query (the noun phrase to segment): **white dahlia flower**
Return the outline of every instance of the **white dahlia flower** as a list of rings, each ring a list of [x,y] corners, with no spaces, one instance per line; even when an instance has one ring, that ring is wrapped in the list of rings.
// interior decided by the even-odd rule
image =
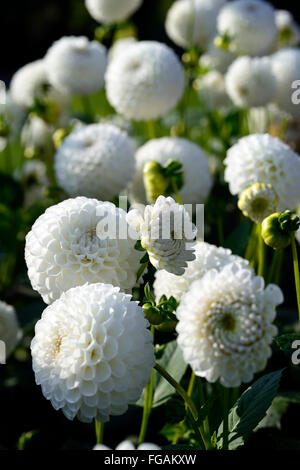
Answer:
[[[273,188],[271,184],[256,183],[245,189],[241,194],[238,202],[238,206],[245,216],[248,217],[257,224],[261,224],[265,218],[278,211],[277,210],[278,200],[279,200],[277,195]]]
[[[164,166],[168,160],[173,159],[178,161],[183,165],[184,179],[184,184],[179,193],[184,204],[200,203],[204,203],[210,192],[212,185],[212,179],[210,173],[208,158],[204,151],[196,144],[182,138],[170,137],[165,137],[157,139],[152,139],[138,149],[135,156],[136,160],[136,173],[133,181],[130,187],[130,196],[133,202],[146,203],[146,197],[143,180],[143,169],[145,164],[149,161],[155,161]]]
[[[107,64],[107,57],[105,47],[96,41],[90,41],[85,37],[72,37],[64,37],[54,43],[49,49],[45,58],[46,69],[50,83],[58,89],[71,96],[76,95],[90,95],[102,89],[104,85],[104,76]]]
[[[47,73],[45,61],[43,60],[38,60],[24,66],[16,72],[12,79],[10,86],[10,94],[13,101],[22,107],[27,109],[33,107],[36,99],[46,99],[51,101],[62,107],[65,107],[68,101],[66,96],[50,84]]]
[[[226,0],[178,0],[172,4],[172,5],[168,12],[166,20],[166,31],[171,40],[177,45],[187,49],[192,46],[198,46],[203,49],[206,49],[209,43],[214,37],[216,33],[216,22],[217,16],[221,8],[225,3]]]
[[[277,89],[277,83],[276,78],[271,69],[271,62],[268,57],[258,58],[253,58],[244,56],[236,59],[229,68],[226,75],[226,90],[235,105],[248,108],[251,107],[261,107],[271,102],[275,97]]]
[[[107,24],[111,24],[123,21],[132,15],[142,4],[142,0],[85,0],[85,4],[88,11],[91,16],[97,21],[101,23]]]
[[[276,102],[281,109],[291,114],[296,118],[300,118],[300,105],[292,102],[292,94],[297,91],[292,86],[293,82],[300,79],[300,48],[287,48],[279,51],[272,56],[272,68],[277,80],[278,85],[277,89]]]
[[[143,213],[138,209],[130,210],[127,216],[127,221],[132,228],[139,234],[142,247],[147,250],[151,264],[157,269],[163,269],[174,274],[179,275],[183,274],[188,261],[195,259],[193,242],[196,236],[196,229],[183,205],[179,205],[170,197],[159,196],[153,206],[150,205],[146,206]],[[189,242],[191,246],[187,246]]]
[[[129,404],[137,401],[148,381],[154,362],[154,350],[151,332],[147,329],[148,323],[143,314],[143,309],[131,300],[131,296],[121,293],[118,288],[105,284],[98,283],[74,288],[65,293],[43,312],[42,318],[36,325],[34,338],[31,344],[31,349],[36,383],[42,387],[43,396],[50,401],[56,410],[61,409],[67,418],[73,420],[76,416],[80,421],[89,422],[95,419],[106,423],[111,416],[125,413]]]
[[[16,314],[14,307],[11,306],[0,300],[0,340],[4,342],[5,346],[5,350],[6,358],[8,358],[15,348],[22,335],[19,326]]]
[[[215,246],[204,242],[198,241],[195,245],[195,260],[188,262],[187,268],[182,276],[177,276],[164,270],[157,271],[155,274],[154,292],[157,303],[163,295],[166,295],[168,298],[172,296],[180,303],[182,297],[189,289],[193,282],[202,278],[209,270],[214,269],[219,271],[226,265],[233,262],[241,265],[245,268],[251,269],[248,262],[239,256],[233,255],[230,250]]]
[[[199,61],[200,66],[207,68],[211,70],[216,70],[223,74],[227,71],[228,68],[237,56],[231,51],[215,46],[214,41],[212,41],[209,45],[207,50],[206,50],[205,54],[201,55]]]
[[[229,184],[230,192],[235,195],[240,193],[245,189],[253,184],[258,182],[272,185],[279,198],[278,209],[280,211],[286,209],[293,210],[299,202],[300,198],[300,158],[290,147],[277,138],[272,137],[268,134],[254,134],[242,138],[232,147],[228,150],[226,158],[224,162],[226,166],[225,175],[225,179]]]
[[[57,182],[69,195],[74,196],[81,195],[105,200],[109,200],[119,195],[120,191],[124,189],[133,177],[135,169],[134,147],[127,134],[115,126],[107,124],[93,124],[84,127],[70,134],[58,149],[55,158],[55,170]]]
[[[43,158],[46,153],[53,150],[53,142],[52,138],[53,130],[51,126],[47,124],[44,120],[37,116],[33,114],[31,114],[24,125],[21,134],[21,141],[25,149],[25,154],[28,158],[37,157]]]
[[[230,40],[230,46],[235,53],[242,54],[255,56],[267,54],[271,50],[277,35],[277,29],[275,21],[275,11],[271,4],[260,0],[237,0],[226,3],[220,12],[218,18],[218,30],[219,34],[229,36]]]
[[[278,29],[278,33],[277,46],[278,48],[290,46],[297,46],[300,41],[300,26],[296,22],[294,18],[290,12],[286,10],[275,10],[275,19],[276,25]]]
[[[162,116],[175,107],[179,101],[183,93],[185,84],[183,67],[172,49],[161,43],[153,41],[142,41],[128,47],[128,49],[118,56],[109,64],[106,75],[106,86],[107,96],[110,103],[118,112],[127,118],[139,121],[144,121],[156,119]]]
[[[270,345],[278,330],[272,323],[275,317],[275,307],[283,302],[283,296],[280,288],[275,285],[270,285],[265,289],[263,278],[254,276],[252,272],[238,264],[233,263],[226,266],[219,272],[215,270],[211,270],[200,280],[193,283],[190,289],[183,297],[176,313],[179,322],[176,328],[178,333],[178,343],[183,352],[185,360],[191,367],[197,376],[205,377],[209,382],[215,382],[219,379],[222,385],[226,387],[235,387],[252,380],[255,373],[263,370],[271,353]]]
[[[127,38],[122,38],[115,41],[109,51],[108,56],[109,61],[111,61],[117,57],[118,55],[122,54],[127,51],[128,47],[132,45],[133,44],[137,43],[137,39],[134,37],[125,37]]]
[[[212,111],[214,110],[232,105],[231,101],[227,93],[225,85],[225,79],[223,75],[219,72],[215,70],[212,70],[196,81],[196,86],[200,100],[201,100],[207,109]]]
[[[161,448],[155,444],[151,443],[146,443],[141,444],[136,448],[132,442],[128,440],[126,440],[117,445],[118,446],[114,449],[117,451],[124,451],[145,450],[161,450]],[[93,450],[112,450],[111,448],[104,445],[96,445]]]
[[[25,117],[23,108],[15,102],[12,99],[9,93],[6,94],[5,103],[0,103],[0,123],[1,127],[0,134],[0,152],[6,147],[7,143],[13,141],[17,136],[22,126]]]
[[[129,293],[136,284],[136,277],[140,266],[141,252],[134,249],[135,241],[128,237],[118,237],[118,233],[110,233],[110,228],[106,231],[101,221],[106,220],[121,226],[120,233],[127,228],[126,217],[126,212],[116,207],[112,203],[99,201],[82,197],[66,200],[49,208],[36,221],[26,238],[25,257],[28,269],[28,273],[33,289],[37,290],[48,304],[59,298],[62,293],[73,287],[87,283],[94,283],[101,282],[114,285]],[[109,236],[104,240],[105,233]]]

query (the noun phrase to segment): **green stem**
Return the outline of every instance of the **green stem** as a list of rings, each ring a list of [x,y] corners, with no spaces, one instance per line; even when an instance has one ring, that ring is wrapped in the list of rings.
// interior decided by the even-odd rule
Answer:
[[[154,369],[152,369],[149,382],[145,390],[145,394],[143,412],[142,420],[138,442],[140,444],[142,444],[145,440],[147,432],[149,420],[151,413],[152,406],[153,402],[154,384]],[[155,331],[153,326],[151,326],[151,331],[154,338],[154,331]]]
[[[136,283],[137,282],[138,282],[141,276],[142,276],[148,265],[148,260],[147,262],[142,264],[139,269],[137,275]]]
[[[85,114],[89,121],[93,122],[93,112],[91,104],[89,97],[90,96],[82,96],[82,102],[83,110]]]
[[[264,241],[261,234],[261,225],[257,225],[257,229],[258,247],[258,276],[264,276],[264,262],[265,254]]]
[[[268,284],[271,283],[279,284],[278,279],[278,275],[281,270],[283,255],[283,250],[274,250],[271,265],[269,272],[268,280]]]
[[[194,372],[192,371],[188,388],[187,393],[189,397],[192,397],[193,392],[195,383],[196,381],[196,377]]]
[[[217,218],[217,226],[219,242],[219,246],[223,246],[224,244],[224,236],[223,223],[222,218],[223,217],[219,216]]]
[[[248,242],[245,253],[245,259],[249,261],[250,262],[252,261],[254,252],[255,250],[255,240],[256,230],[256,226],[257,225],[253,224]]]
[[[229,405],[229,395],[230,389],[223,387],[224,398],[223,405],[223,450],[228,450],[228,441],[229,427],[228,423]]]
[[[175,197],[176,200],[178,204],[183,205],[183,203],[179,193],[175,178],[173,178],[171,179],[172,183],[172,186]]]
[[[205,401],[205,397],[204,393],[202,380],[201,377],[198,377],[197,380],[199,397],[200,399],[200,406],[204,405]],[[204,427],[204,431],[207,437],[208,436],[210,439],[210,428],[208,416],[207,414],[206,416],[203,423]]]
[[[155,139],[156,135],[156,130],[155,121],[151,120],[153,121],[147,121],[147,130],[149,139]]]
[[[294,235],[292,235],[291,243],[292,247],[293,263],[294,270],[295,282],[296,291],[298,308],[299,322],[300,320],[300,285],[299,266],[298,257],[297,253],[297,249]]]
[[[96,444],[103,444],[104,428],[104,423],[101,422],[97,420],[95,420],[95,424],[96,440]]]
[[[10,142],[8,140],[4,151],[5,152],[6,170],[8,174],[11,174],[13,171],[12,158]]]

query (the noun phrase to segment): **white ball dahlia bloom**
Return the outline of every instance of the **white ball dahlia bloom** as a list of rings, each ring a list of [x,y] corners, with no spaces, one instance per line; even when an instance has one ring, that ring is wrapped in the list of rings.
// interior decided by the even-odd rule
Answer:
[[[129,187],[130,198],[133,202],[142,203],[146,203],[146,195],[143,180],[143,169],[145,164],[149,161],[155,161],[164,166],[168,160],[173,159],[178,161],[183,165],[184,179],[184,184],[179,193],[184,204],[200,203],[204,203],[210,192],[212,185],[212,179],[210,172],[208,158],[204,151],[198,145],[183,138],[169,137],[165,137],[157,139],[152,139],[138,149],[135,156],[136,162],[136,172],[132,183]]]
[[[120,231],[127,228],[126,217],[126,212],[116,207],[112,203],[99,201],[82,197],[66,200],[49,208],[36,221],[26,238],[25,257],[28,269],[28,273],[33,289],[37,290],[48,304],[59,298],[62,293],[73,287],[87,283],[94,283],[101,282],[114,285],[129,293],[136,284],[136,278],[140,265],[140,260],[143,255],[134,248],[136,241],[128,237],[118,236],[118,233],[111,233],[101,225],[104,219],[121,226]],[[105,232],[108,236],[105,240]]]
[[[22,335],[18,322],[16,314],[14,307],[13,307],[2,301],[0,301],[0,340],[4,342],[5,346],[5,350],[6,358],[8,358],[15,348]]]
[[[31,350],[36,383],[42,387],[43,396],[50,401],[56,410],[61,409],[68,419],[73,420],[76,416],[80,421],[89,422],[95,419],[106,423],[111,416],[125,414],[129,403],[136,403],[149,379],[152,368],[155,364],[152,333],[147,329],[148,323],[144,317],[142,308],[127,295],[120,292],[118,288],[105,284],[98,283],[74,288],[65,293],[43,312],[41,320],[36,324],[34,337],[31,344]]]
[[[158,303],[160,299],[165,294],[168,298],[172,296],[179,302],[180,302],[183,296],[189,289],[191,285],[194,281],[199,280],[209,271],[212,269],[219,271],[226,265],[233,262],[251,270],[248,261],[238,256],[232,254],[231,250],[206,243],[207,242],[198,241],[195,245],[195,260],[188,262],[187,268],[182,276],[177,276],[164,270],[160,270],[155,273],[155,280],[153,285],[156,302]]]
[[[172,5],[168,12],[165,25],[167,34],[174,43],[186,49],[192,46],[198,46],[203,49],[206,49],[209,43],[214,37],[216,33],[216,22],[217,16],[222,6],[224,5],[226,0],[178,0],[172,4]]]
[[[133,14],[141,5],[143,0],[85,0],[85,4],[88,11],[91,16],[97,21],[101,23],[107,24],[111,24],[119,22],[125,20]]]
[[[38,60],[24,66],[17,71],[12,78],[10,85],[10,94],[13,101],[22,107],[27,109],[33,107],[36,98],[46,98],[61,106],[62,108],[65,107],[68,101],[66,96],[50,84],[47,73],[45,61],[43,60]]]
[[[92,124],[81,128],[73,132],[64,140],[63,144],[59,147],[55,157],[55,170],[57,182],[69,195],[74,196],[81,195],[105,200],[109,200],[118,195],[128,184],[134,175],[135,167],[134,148],[130,139],[127,134],[115,126],[108,124]]]
[[[221,48],[215,46],[214,41],[212,41],[209,45],[205,53],[200,56],[199,63],[200,66],[207,68],[211,70],[216,70],[221,73],[224,74],[227,70],[236,57],[236,56],[232,51]]]
[[[277,81],[275,76],[272,71],[270,59],[268,57],[254,58],[244,56],[236,59],[229,68],[226,75],[226,90],[235,105],[248,108],[251,107],[262,107],[274,100],[277,89]]]
[[[275,100],[279,107],[296,118],[300,118],[300,105],[293,103],[292,98],[293,93],[297,91],[292,86],[293,82],[300,79],[300,48],[287,48],[279,51],[272,56],[272,68],[278,83],[276,99]]]
[[[146,206],[143,213],[138,209],[130,210],[127,216],[127,221],[132,228],[139,234],[142,247],[147,250],[151,264],[157,269],[163,269],[174,274],[179,275],[183,274],[188,261],[195,259],[193,242],[196,236],[197,229],[192,222],[190,216],[183,206],[178,204],[170,197],[159,196],[153,206],[150,205]]]
[[[224,76],[219,72],[215,70],[212,70],[196,81],[196,86],[200,100],[201,100],[207,109],[212,111],[221,108],[227,107],[232,105],[231,101],[227,93],[225,85],[225,80]]]
[[[102,89],[104,85],[104,76],[107,64],[107,56],[105,47],[96,41],[90,41],[85,37],[64,37],[54,43],[47,52],[45,59],[45,63],[48,77],[51,84],[58,89],[70,96],[77,95],[90,95]]]
[[[294,18],[290,12],[286,10],[275,10],[275,19],[276,25],[278,29],[278,33],[277,46],[278,48],[290,46],[297,46],[300,41],[300,26],[296,22]]]
[[[144,121],[156,119],[162,116],[175,107],[179,101],[183,93],[185,84],[183,67],[172,49],[161,43],[153,41],[144,41],[130,45],[128,49],[111,61],[108,67],[106,75],[106,86],[107,96],[110,103],[118,112],[127,118],[139,121]]]
[[[275,11],[271,4],[260,0],[237,0],[226,3],[221,10],[218,17],[218,31],[220,35],[228,35],[230,39],[230,45],[233,51],[238,54],[242,54],[255,56],[267,54],[271,50],[277,35],[277,29],[275,21]]]
[[[238,264],[233,263],[226,266],[219,272],[215,270],[211,270],[200,280],[193,283],[189,291],[184,295],[176,312],[179,322],[176,328],[178,333],[178,343],[183,352],[185,360],[191,367],[197,376],[205,377],[209,382],[215,382],[219,379],[222,385],[226,387],[235,387],[252,380],[255,373],[263,370],[271,353],[270,345],[278,330],[272,323],[275,317],[275,307],[283,302],[283,296],[280,288],[275,285],[270,285],[264,289],[264,278],[254,276],[252,272]]]
[[[300,158],[290,147],[277,138],[272,137],[268,134],[254,134],[242,138],[232,147],[228,150],[226,159],[224,161],[226,166],[225,173],[225,181],[229,183],[230,192],[235,195],[240,193],[245,189],[253,184],[258,182],[272,185],[279,198],[278,209],[280,211],[286,209],[293,210],[299,202],[300,198]]]
[[[117,445],[116,449],[114,450],[123,451],[146,450],[161,450],[161,448],[155,444],[146,442],[142,444],[140,444],[136,449],[132,442],[128,440],[126,440]],[[93,450],[112,450],[110,447],[103,445],[96,445]]]

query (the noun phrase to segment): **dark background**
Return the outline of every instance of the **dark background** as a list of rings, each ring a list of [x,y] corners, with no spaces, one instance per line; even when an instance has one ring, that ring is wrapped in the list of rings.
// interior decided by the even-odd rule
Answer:
[[[29,62],[43,57],[45,53],[54,41],[65,35],[85,35],[92,39],[94,34],[94,29],[98,25],[89,15],[84,5],[84,0],[24,0],[14,1],[2,0],[0,15],[1,19],[0,32],[1,57],[0,66],[0,78],[8,83],[13,73],[19,68]],[[140,39],[156,39],[171,44],[164,31],[164,21],[167,10],[174,0],[144,0],[143,4],[139,11],[134,15],[133,20],[137,25]],[[274,0],[270,2],[277,8],[287,9],[292,12],[300,24],[300,13],[297,9],[298,0]]]

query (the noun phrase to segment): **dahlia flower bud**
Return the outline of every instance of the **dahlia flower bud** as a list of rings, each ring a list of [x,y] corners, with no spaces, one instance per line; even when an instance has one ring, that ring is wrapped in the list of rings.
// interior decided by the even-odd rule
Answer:
[[[270,285],[265,288],[263,278],[255,276],[249,269],[245,269],[240,265],[233,263],[226,266],[219,272],[211,270],[200,280],[193,283],[190,289],[183,297],[176,313],[179,322],[177,326],[178,338],[178,343],[183,352],[185,361],[189,364],[197,376],[204,377],[210,382],[215,382],[219,379],[222,385],[226,387],[235,387],[251,381],[255,373],[263,370],[271,353],[270,345],[278,330],[272,323],[275,317],[275,307],[283,302],[283,296],[280,288],[275,285]]]
[[[22,335],[18,322],[16,314],[14,307],[11,306],[0,300],[0,340],[4,342],[5,346],[5,350],[6,358],[8,358],[14,350]]]
[[[157,162],[153,161],[149,161],[144,165],[143,172],[143,178],[146,194],[147,200],[150,202],[155,202],[157,198],[161,195],[165,195],[170,182],[166,179],[163,167]]]
[[[242,138],[232,147],[228,150],[226,158],[224,162],[226,166],[225,175],[225,179],[229,184],[229,188],[232,194],[241,194],[243,190],[255,183],[259,182],[272,185],[274,190],[279,197],[278,210],[293,209],[298,205],[300,198],[300,188],[299,184],[300,176],[300,158],[290,147],[277,138],[272,137],[268,134],[254,134]]]
[[[161,450],[161,448],[155,444],[149,443],[144,442],[146,443],[140,444],[136,449],[135,446],[130,441],[126,440],[117,445],[116,449],[114,450],[123,451],[144,450]],[[93,450],[112,450],[111,448],[104,445],[96,445]]]
[[[202,67],[207,68],[213,71],[217,71],[224,75],[228,68],[237,56],[229,50],[226,50],[216,46],[213,40],[209,46],[205,53],[199,58],[199,65]]]
[[[175,160],[182,164],[182,170],[184,177],[183,185],[179,192],[181,198],[184,204],[200,203],[204,203],[209,194],[212,184],[212,179],[210,172],[208,158],[203,149],[194,143],[182,138],[170,137],[164,137],[157,139],[152,139],[138,149],[135,156],[136,164],[136,173],[132,182],[129,186],[129,194],[132,201],[139,203],[145,203],[147,199],[143,182],[143,170],[146,163],[150,161],[155,161],[164,166],[171,160]]]
[[[168,12],[166,20],[166,31],[171,40],[177,45],[187,49],[192,46],[197,46],[204,50],[206,49],[209,43],[214,37],[216,33],[216,22],[217,16],[221,8],[225,3],[226,0],[179,0],[174,2]]]
[[[298,230],[300,226],[300,218],[296,215],[290,211],[286,211],[282,213],[275,213],[265,219],[262,224],[262,236],[266,244],[271,247],[275,250],[282,249],[288,246],[291,242],[291,238],[292,234]]]
[[[256,56],[266,54],[271,50],[277,35],[277,28],[275,22],[275,11],[271,4],[260,0],[236,0],[231,2],[227,2],[220,12],[218,18],[217,23],[218,31],[221,37],[225,34],[229,35],[230,39],[230,46],[235,53]]]
[[[91,16],[97,21],[101,23],[107,24],[111,24],[123,21],[132,15],[142,4],[142,0],[85,0],[85,4],[88,11]]]
[[[191,221],[189,215],[183,206],[178,204],[170,197],[159,196],[154,206],[146,206],[143,214],[139,211],[135,209],[130,211],[127,215],[128,224],[139,233],[142,247],[148,252],[150,261],[156,269],[165,269],[170,272],[179,275],[183,274],[188,261],[192,261],[195,257],[193,249],[188,249],[187,242],[192,242],[196,235],[196,228]]]
[[[148,323],[144,318],[142,308],[127,295],[120,292],[118,288],[105,284],[98,283],[74,288],[65,293],[44,311],[41,319],[36,325],[34,338],[31,344],[31,349],[36,383],[41,386],[45,398],[49,399],[56,410],[61,409],[66,417],[72,421],[75,417],[84,422],[91,422],[94,418],[104,423],[113,415],[120,415],[126,412],[129,403],[136,403],[149,379],[152,368],[155,363],[151,332],[147,329]]]
[[[273,188],[270,184],[256,183],[251,186],[243,191],[240,196],[238,203],[238,206],[245,216],[250,218],[253,221],[258,224],[262,223],[264,219],[276,211],[279,199],[276,193]]]
[[[122,291],[130,292],[136,284],[136,278],[143,253],[134,249],[136,241],[126,236],[118,236],[117,228],[122,226],[127,233],[126,212],[116,207],[111,203],[106,203],[83,197],[66,200],[47,209],[45,213],[38,218],[26,238],[25,257],[28,269],[28,275],[34,289],[40,293],[44,301],[49,304],[61,296],[63,292],[73,287],[89,283],[96,283],[101,282],[120,287]],[[104,223],[110,220],[116,229],[116,233],[105,232]]]
[[[287,48],[279,51],[271,57],[272,63],[272,69],[277,81],[277,93],[274,101],[278,104],[279,108],[296,118],[300,118],[300,106],[292,100],[293,89],[292,86],[294,81],[299,78],[300,60],[300,48]]]
[[[55,87],[70,96],[79,95],[90,95],[102,89],[104,85],[104,75],[107,63],[106,51],[105,47],[95,41],[90,41],[85,37],[72,37],[64,37],[54,43],[49,49],[45,58],[45,65],[50,83]]]
[[[109,102],[115,108],[117,112],[129,119],[140,121],[146,121],[159,118],[175,107],[179,101],[183,93],[185,84],[183,67],[172,49],[161,43],[153,41],[142,41],[130,45],[124,53],[116,56],[116,58],[110,62],[106,74],[106,89]]]
[[[71,196],[83,195],[87,197],[93,197],[105,200],[110,200],[121,192],[128,184],[131,180],[134,173],[135,167],[134,148],[132,142],[126,133],[115,126],[107,124],[92,124],[78,129],[72,132],[58,149],[55,158],[54,168],[58,184]]]
[[[183,296],[189,289],[191,285],[194,281],[202,279],[206,273],[212,269],[219,271],[225,266],[231,263],[239,264],[245,269],[251,270],[248,261],[238,256],[232,254],[231,250],[219,247],[200,241],[195,243],[195,260],[188,262],[187,268],[182,276],[177,276],[168,272],[165,270],[160,270],[155,273],[154,289],[155,299],[157,303],[158,303],[164,294],[167,298],[174,297],[179,303]]]
[[[276,78],[272,71],[270,58],[264,57],[260,58],[243,57],[239,57],[230,66],[226,75],[226,90],[235,105],[242,107],[262,107],[274,100],[277,89],[277,83]]]

